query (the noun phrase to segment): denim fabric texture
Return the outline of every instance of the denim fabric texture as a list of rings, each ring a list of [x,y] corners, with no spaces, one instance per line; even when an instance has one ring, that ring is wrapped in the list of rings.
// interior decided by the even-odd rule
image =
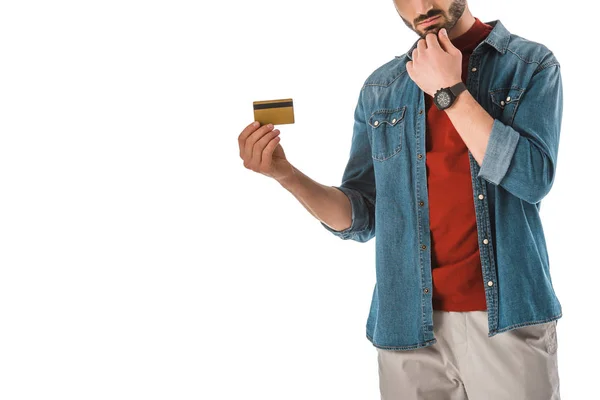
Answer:
[[[486,22],[494,27],[489,35],[473,52],[469,61],[467,84],[469,92],[495,120],[481,167],[469,152],[474,203],[488,315],[489,336],[523,326],[556,320],[562,316],[562,309],[552,285],[547,248],[539,213],[542,200],[552,188],[556,171],[563,99],[560,65],[553,53],[545,46],[510,33],[499,20]],[[425,124],[426,120],[424,92],[408,77],[405,66],[417,41],[407,53],[397,56],[371,73],[361,89],[354,115],[354,125],[349,157],[340,186],[334,186],[347,195],[352,207],[352,222],[349,228],[338,232],[321,222],[323,227],[341,239],[365,242],[375,238],[376,277],[369,314],[366,323],[366,337],[379,349],[409,350],[434,344],[429,216],[426,168]]]

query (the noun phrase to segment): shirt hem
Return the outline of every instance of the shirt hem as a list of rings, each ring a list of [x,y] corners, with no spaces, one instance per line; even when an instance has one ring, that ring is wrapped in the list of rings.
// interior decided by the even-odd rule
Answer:
[[[524,323],[516,324],[500,329],[493,331],[493,335],[489,335],[487,336],[492,336],[496,334],[504,332],[522,327],[527,326],[533,325],[540,324],[552,321],[557,320],[562,317],[562,312],[559,314],[543,320],[533,321]]]
[[[371,342],[374,347],[382,349],[391,350],[411,350],[430,346],[436,343],[437,343],[437,339],[432,339],[422,343],[414,344],[416,345],[400,346],[385,346],[377,344],[373,341],[372,337],[367,333],[366,335],[367,339]]]

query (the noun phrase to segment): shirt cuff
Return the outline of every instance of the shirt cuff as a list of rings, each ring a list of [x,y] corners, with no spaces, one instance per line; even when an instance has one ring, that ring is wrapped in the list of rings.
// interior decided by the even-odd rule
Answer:
[[[494,121],[480,170],[477,176],[497,185],[498,185],[506,173],[513,157],[518,142],[520,137],[519,133],[511,127],[506,125],[497,119],[494,119]]]
[[[335,235],[343,239],[350,239],[355,234],[364,230],[368,227],[368,210],[361,194],[356,190],[341,186],[331,186],[340,189],[349,199],[352,211],[352,219],[351,226],[343,230],[339,231],[332,228],[322,222],[320,222],[323,227]]]

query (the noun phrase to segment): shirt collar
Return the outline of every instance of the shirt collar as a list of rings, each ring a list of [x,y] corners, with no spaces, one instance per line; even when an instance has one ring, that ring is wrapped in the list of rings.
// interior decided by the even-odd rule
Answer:
[[[487,22],[484,23],[491,25],[493,28],[489,35],[482,41],[488,44],[494,48],[503,55],[505,53],[510,39],[510,33],[498,19],[493,21]],[[414,43],[407,53],[404,54],[408,57],[408,59],[412,60],[412,52],[417,46],[419,38]],[[396,56],[396,58],[400,58],[403,56]]]

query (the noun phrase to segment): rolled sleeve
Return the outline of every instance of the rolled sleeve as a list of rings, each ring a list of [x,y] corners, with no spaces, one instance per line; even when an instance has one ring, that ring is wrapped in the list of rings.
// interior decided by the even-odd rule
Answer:
[[[321,225],[330,232],[343,239],[350,239],[360,242],[366,242],[375,236],[375,215],[376,187],[371,145],[368,137],[367,126],[363,102],[365,97],[365,88],[363,84],[355,110],[353,132],[349,157],[343,173],[341,185],[335,187],[341,191],[349,198],[352,211],[352,219],[351,226],[341,231],[334,230],[321,221]]]
[[[517,132],[507,126],[497,119],[494,119],[494,121],[486,150],[478,176],[498,185],[506,173],[510,164],[517,146],[520,136]]]
[[[341,186],[332,186],[340,190],[349,198],[352,211],[352,219],[351,226],[341,231],[338,231],[321,222],[322,226],[335,235],[345,240],[353,238],[353,235],[364,231],[367,229],[369,220],[368,218],[369,212],[363,198],[359,192],[353,189]]]
[[[495,118],[481,166],[477,176],[503,188],[515,196],[531,204],[539,203],[549,192],[553,184],[556,172],[563,105],[563,95],[560,65],[553,56],[549,54],[549,60],[543,63],[533,75],[517,106],[515,114],[509,123]]]

